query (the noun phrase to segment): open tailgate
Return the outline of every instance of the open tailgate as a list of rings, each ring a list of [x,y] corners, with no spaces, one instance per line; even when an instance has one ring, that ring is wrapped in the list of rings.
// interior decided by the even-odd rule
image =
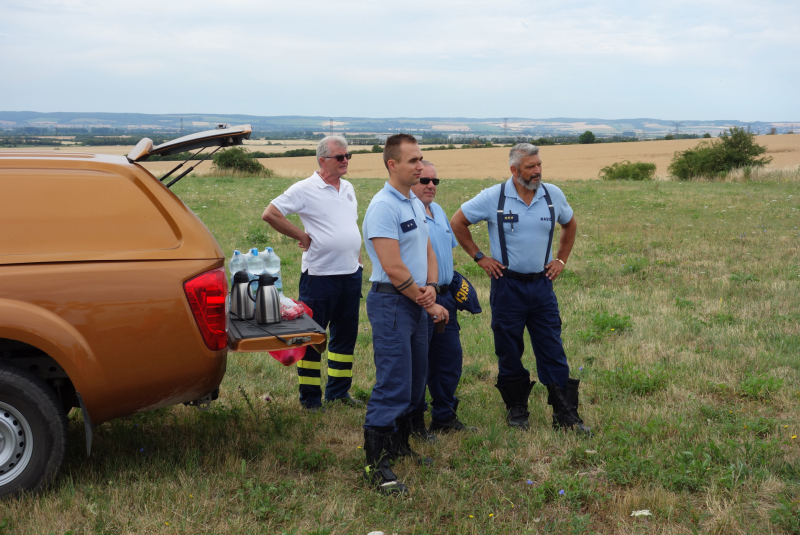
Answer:
[[[284,321],[276,324],[260,325],[254,320],[245,320],[235,319],[229,315],[228,350],[238,352],[255,352],[276,351],[311,345],[320,353],[325,351],[327,344],[326,332],[311,318],[306,315],[294,320]]]

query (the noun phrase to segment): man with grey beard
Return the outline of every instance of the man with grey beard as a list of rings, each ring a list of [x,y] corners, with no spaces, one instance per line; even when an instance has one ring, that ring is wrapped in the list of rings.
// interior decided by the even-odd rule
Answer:
[[[492,327],[499,371],[496,385],[507,408],[506,420],[509,426],[525,430],[529,428],[528,398],[534,383],[522,362],[524,350],[524,329],[528,330],[533,348],[539,380],[548,389],[548,402],[553,408],[553,428],[578,429],[587,436],[592,434],[578,414],[578,388],[580,381],[569,377],[569,369],[561,338],[561,321],[557,301],[552,284],[563,270],[573,247],[577,226],[572,210],[560,188],[542,182],[542,163],[537,146],[522,142],[511,149],[509,159],[512,176],[508,181],[484,190],[474,198],[464,203],[450,221],[453,233],[461,246],[491,278],[490,302],[492,313]],[[485,255],[473,240],[469,226],[480,221],[487,221],[492,256]],[[562,226],[557,254],[552,256],[552,242],[556,221]]]

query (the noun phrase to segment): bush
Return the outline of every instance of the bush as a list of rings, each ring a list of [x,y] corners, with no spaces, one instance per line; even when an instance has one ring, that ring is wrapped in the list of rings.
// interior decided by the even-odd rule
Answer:
[[[596,142],[596,136],[592,132],[587,130],[577,138],[580,144],[592,144]]]
[[[772,161],[770,157],[756,158],[766,152],[766,148],[755,143],[755,134],[742,128],[732,127],[728,133],[723,133],[718,140],[700,143],[696,148],[680,152],[676,152],[668,169],[671,174],[681,180],[689,180],[693,178],[702,176],[715,177],[722,177],[732,170],[745,167],[760,167]]]
[[[271,171],[266,168],[259,162],[243,147],[233,147],[224,150],[213,157],[213,166],[220,170],[235,171],[246,174],[261,174],[263,173],[271,175]]]
[[[624,161],[615,163],[610,166],[605,167],[601,169],[598,176],[603,180],[633,180],[637,181],[652,180],[656,171],[656,164],[636,161],[632,163],[626,160]]]

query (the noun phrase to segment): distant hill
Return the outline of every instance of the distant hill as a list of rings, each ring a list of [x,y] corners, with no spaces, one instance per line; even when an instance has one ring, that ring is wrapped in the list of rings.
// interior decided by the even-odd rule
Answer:
[[[702,134],[707,132],[714,135],[731,127],[748,127],[756,133],[767,133],[774,127],[779,134],[794,130],[800,121],[766,122],[744,122],[736,120],[670,120],[647,118],[622,119],[578,118],[558,117],[537,119],[516,117],[500,118],[429,117],[417,118],[374,118],[352,117],[236,115],[195,113],[177,114],[160,114],[81,112],[0,111],[0,130],[17,130],[28,127],[55,129],[83,128],[125,130],[146,130],[185,133],[213,128],[218,123],[251,124],[255,132],[287,132],[310,131],[321,133],[332,132],[354,134],[389,134],[399,132],[421,133],[509,136],[519,135],[538,136],[581,133],[590,130],[600,136],[620,135],[646,137],[678,132],[682,134]]]

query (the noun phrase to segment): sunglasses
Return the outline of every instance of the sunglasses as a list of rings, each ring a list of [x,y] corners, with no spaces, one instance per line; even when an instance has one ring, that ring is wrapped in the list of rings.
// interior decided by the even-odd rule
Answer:
[[[347,154],[334,156],[322,157],[327,159],[331,159],[335,158],[338,162],[342,162],[346,159],[349,160],[352,158],[353,154],[349,152],[345,153]]]
[[[433,185],[438,186],[440,179],[436,178],[421,177],[419,180],[419,183],[426,185],[430,183],[432,181]]]

